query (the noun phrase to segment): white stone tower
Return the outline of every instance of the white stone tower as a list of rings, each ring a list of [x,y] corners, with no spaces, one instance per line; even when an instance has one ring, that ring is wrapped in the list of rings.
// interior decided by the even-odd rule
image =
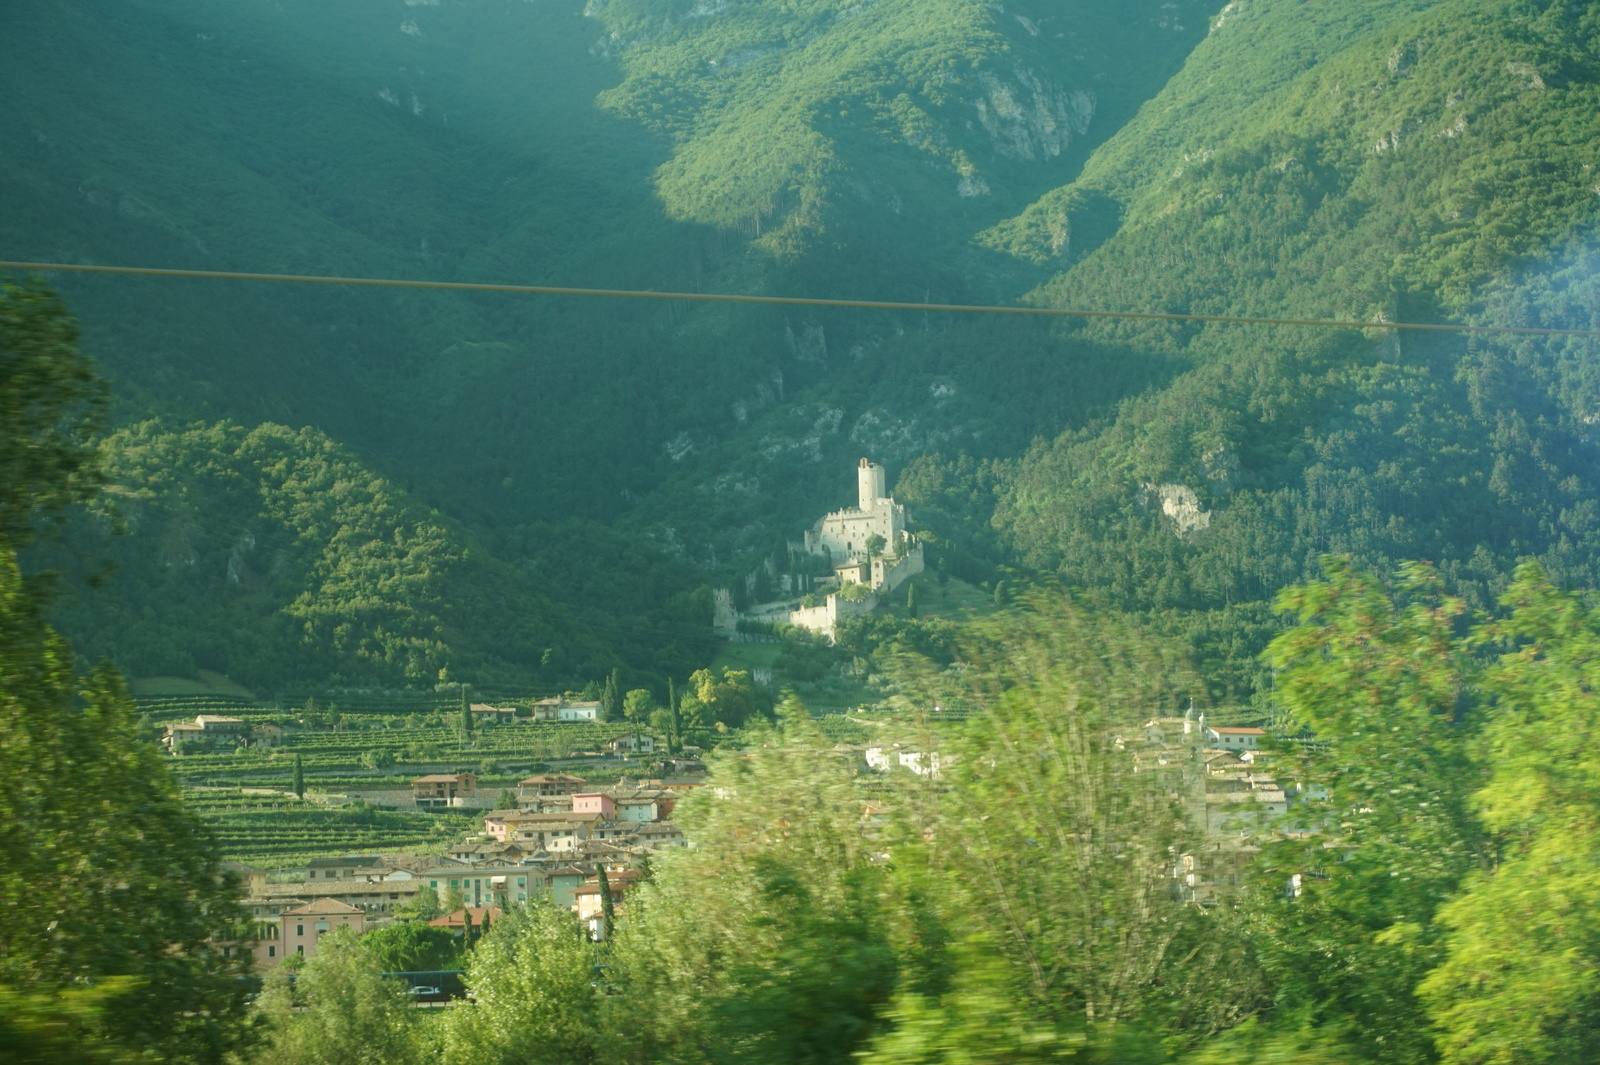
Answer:
[[[878,501],[887,498],[885,469],[880,465],[873,463],[864,457],[860,459],[858,471],[858,486],[859,508],[862,512],[870,513],[877,509]]]

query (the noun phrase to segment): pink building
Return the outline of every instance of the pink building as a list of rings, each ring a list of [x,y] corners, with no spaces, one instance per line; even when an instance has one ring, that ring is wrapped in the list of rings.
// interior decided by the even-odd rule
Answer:
[[[280,958],[295,953],[314,956],[320,936],[336,928],[349,927],[359,934],[365,930],[366,913],[361,909],[324,896],[304,906],[282,910],[278,917],[280,931],[278,942]]]
[[[598,814],[605,820],[612,820],[615,816],[615,803],[611,796],[601,793],[574,793],[573,798],[573,814],[591,813]]]

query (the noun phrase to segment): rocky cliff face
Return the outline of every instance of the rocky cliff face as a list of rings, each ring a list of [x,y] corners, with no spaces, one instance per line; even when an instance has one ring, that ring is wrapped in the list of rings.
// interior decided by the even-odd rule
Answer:
[[[1095,111],[1095,96],[1082,89],[1068,89],[1050,82],[1035,71],[1019,68],[1008,81],[991,71],[981,71],[976,79],[982,94],[974,102],[980,124],[989,135],[994,150],[1002,157],[1031,161],[1053,158],[1065,151],[1073,138],[1087,133]]]

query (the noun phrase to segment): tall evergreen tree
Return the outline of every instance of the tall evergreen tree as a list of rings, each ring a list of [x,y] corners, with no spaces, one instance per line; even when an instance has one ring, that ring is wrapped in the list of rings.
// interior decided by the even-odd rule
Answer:
[[[298,752],[294,756],[292,790],[298,799],[304,800],[305,786],[303,755]]]
[[[614,668],[607,676],[601,696],[601,716],[604,721],[619,721],[623,716],[623,694],[621,690],[620,670]]]
[[[611,940],[614,931],[615,915],[614,906],[608,874],[603,863],[597,868],[597,884],[601,908],[601,920],[600,939],[607,942]]]
[[[667,742],[669,753],[676,754],[681,750],[681,723],[679,715],[679,699],[674,678],[668,677],[668,698],[667,709],[669,716],[669,728]]]

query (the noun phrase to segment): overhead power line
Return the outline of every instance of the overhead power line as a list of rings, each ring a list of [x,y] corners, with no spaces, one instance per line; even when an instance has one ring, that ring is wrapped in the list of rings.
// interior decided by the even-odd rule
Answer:
[[[943,304],[849,299],[597,288],[306,275],[34,262],[0,261],[0,269],[201,279],[573,296],[756,304],[974,314],[987,314],[1058,318],[1107,319],[1284,326],[1338,329],[1387,329],[1475,334],[1600,337],[1600,329],[1576,329],[1509,326],[1287,318],[1021,306]]]

